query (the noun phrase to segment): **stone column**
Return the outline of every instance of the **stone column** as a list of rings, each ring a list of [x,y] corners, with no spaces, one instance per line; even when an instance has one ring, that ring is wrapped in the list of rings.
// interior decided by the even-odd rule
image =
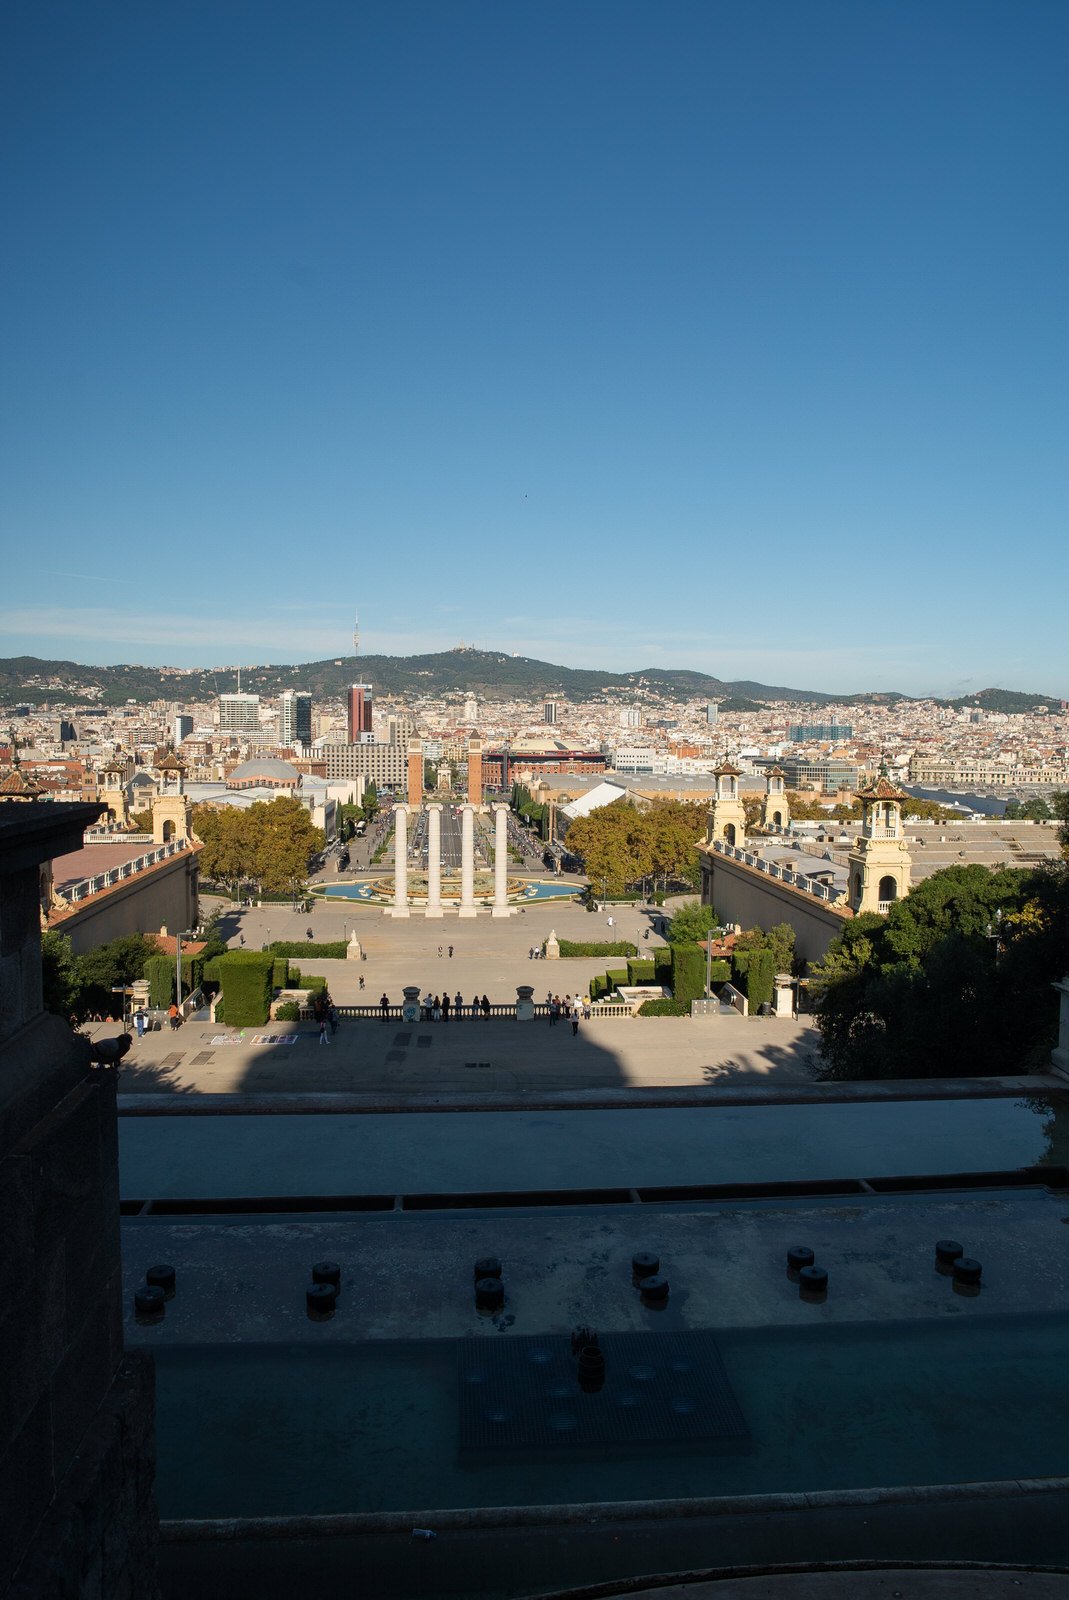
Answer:
[[[467,802],[461,808],[462,836],[461,885],[461,900],[458,914],[460,918],[474,918],[477,914],[474,898],[474,815],[475,807]]]
[[[513,909],[508,905],[507,894],[508,851],[507,844],[507,818],[510,808],[506,803],[495,803],[492,808],[495,816],[495,887],[492,914],[493,918],[508,917]]]
[[[535,1015],[533,998],[534,990],[532,985],[517,986],[517,1005],[516,1010],[517,1020],[533,1020]]]
[[[389,914],[396,918],[408,918],[410,914],[408,900],[408,872],[407,823],[409,808],[404,804],[394,805],[395,831],[395,887],[394,904]]]
[[[425,916],[431,919],[440,919],[444,916],[441,901],[441,825],[442,805],[437,803],[427,805],[428,819],[428,896]]]
[[[421,1008],[420,1003],[420,990],[418,986],[409,985],[403,987],[402,1020],[409,1023],[418,1023],[420,1019]]]

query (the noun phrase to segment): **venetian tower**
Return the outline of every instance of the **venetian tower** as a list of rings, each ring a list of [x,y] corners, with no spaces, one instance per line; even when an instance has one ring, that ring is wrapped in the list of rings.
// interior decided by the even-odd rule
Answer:
[[[766,772],[766,791],[764,800],[762,821],[765,829],[771,832],[785,832],[790,820],[790,813],[785,790],[785,775],[779,766],[774,766]]]
[[[907,796],[892,783],[884,773],[855,793],[862,805],[861,832],[848,856],[848,903],[855,914],[866,912],[886,913],[894,902],[908,895],[911,879],[911,859],[903,830],[901,807]]]
[[[107,809],[103,820],[120,828],[126,827],[129,822],[129,807],[126,786],[126,764],[117,756],[112,758],[102,772],[99,793],[99,800]]]
[[[746,841],[746,819],[744,806],[738,790],[739,769],[726,759],[714,771],[715,791],[708,815],[706,843],[711,844],[718,840],[735,847],[743,848]]]
[[[159,781],[158,790],[152,801],[153,837],[154,843],[161,844],[191,837],[191,804],[184,790],[185,767],[171,748],[158,764]]]

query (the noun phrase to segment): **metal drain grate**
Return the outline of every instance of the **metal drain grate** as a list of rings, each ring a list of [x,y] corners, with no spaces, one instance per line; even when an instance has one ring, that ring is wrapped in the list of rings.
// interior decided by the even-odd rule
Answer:
[[[748,1430],[726,1374],[713,1336],[703,1332],[631,1333],[602,1335],[600,1342],[606,1361],[606,1379],[601,1391],[589,1395],[579,1387],[576,1363],[568,1336],[468,1339],[458,1346],[459,1448],[469,1451],[685,1443],[746,1439]]]
[[[426,1048],[430,1047],[433,1041],[431,1036],[427,1035],[417,1035],[416,1043],[418,1048]]]
[[[411,1031],[403,1031],[395,1034],[393,1041],[394,1046],[403,1048],[408,1046],[411,1042]]]
[[[487,1061],[482,1062],[471,1061],[463,1063],[466,1069],[490,1069],[491,1063]]]
[[[210,1051],[201,1051],[192,1058],[191,1066],[200,1066],[212,1063],[214,1060],[214,1052]]]
[[[164,1057],[161,1064],[167,1067],[174,1067],[180,1065],[184,1058],[184,1053],[171,1053]]]

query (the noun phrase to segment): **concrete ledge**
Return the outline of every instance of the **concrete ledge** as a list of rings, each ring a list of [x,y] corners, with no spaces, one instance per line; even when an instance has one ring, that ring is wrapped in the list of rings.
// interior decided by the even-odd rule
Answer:
[[[545,1527],[638,1521],[793,1514],[813,1510],[840,1510],[892,1505],[934,1505],[1019,1498],[1026,1495],[1069,1494],[1069,1477],[994,1480],[944,1485],[914,1485],[819,1492],[541,1505],[249,1518],[162,1520],[159,1528],[164,1542],[313,1539],[408,1532],[414,1527],[432,1528],[439,1532],[449,1529],[497,1529],[519,1527]]]
[[[894,1102],[899,1101],[1010,1098],[1025,1094],[1065,1094],[1065,1081],[1054,1073],[1014,1077],[882,1080],[878,1082],[810,1084],[758,1083],[700,1087],[596,1089],[517,1093],[480,1092],[439,1094],[415,1090],[395,1098],[376,1093],[242,1093],[137,1092],[118,1095],[118,1111],[121,1116],[260,1115],[305,1113],[332,1114],[466,1111],[632,1109],[726,1106]]]

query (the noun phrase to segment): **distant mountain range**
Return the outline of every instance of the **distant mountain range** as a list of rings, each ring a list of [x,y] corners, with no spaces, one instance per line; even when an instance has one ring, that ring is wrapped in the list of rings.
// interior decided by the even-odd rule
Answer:
[[[917,698],[894,692],[867,692],[845,695],[738,680],[727,681],[699,672],[654,667],[623,673],[567,667],[496,652],[462,649],[418,656],[352,656],[301,664],[241,668],[241,689],[270,697],[287,688],[305,689],[321,700],[339,696],[352,681],[371,682],[380,698],[392,699],[477,695],[485,700],[532,699],[556,696],[573,701],[622,700],[649,695],[673,700],[704,699],[743,704],[773,701],[833,704],[893,703]],[[108,706],[164,700],[182,703],[202,702],[237,688],[237,670],[181,669],[123,665],[98,667],[25,656],[0,660],[0,705],[8,707],[27,702],[41,707],[93,703]],[[1059,697],[992,689],[941,704],[1024,713],[1040,705],[1059,706]]]

